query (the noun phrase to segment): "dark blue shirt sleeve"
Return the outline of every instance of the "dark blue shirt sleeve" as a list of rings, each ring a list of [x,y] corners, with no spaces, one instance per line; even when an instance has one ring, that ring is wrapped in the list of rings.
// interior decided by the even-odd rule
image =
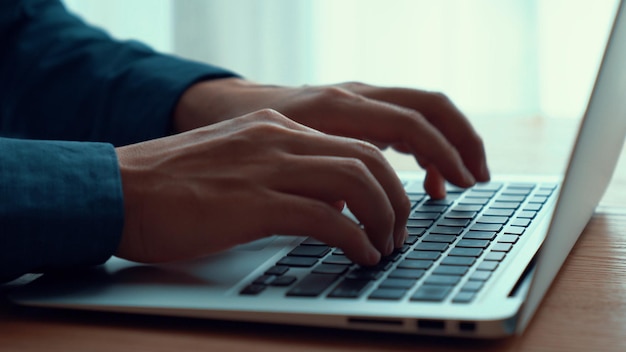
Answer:
[[[59,0],[3,0],[0,4],[0,281],[29,272],[37,272],[103,263],[113,253],[118,244],[123,224],[123,200],[117,158],[113,147],[160,137],[171,133],[171,115],[180,96],[192,84],[201,80],[233,77],[233,73],[216,67],[157,53],[137,42],[121,42],[113,40],[103,31],[89,26],[67,12]]]

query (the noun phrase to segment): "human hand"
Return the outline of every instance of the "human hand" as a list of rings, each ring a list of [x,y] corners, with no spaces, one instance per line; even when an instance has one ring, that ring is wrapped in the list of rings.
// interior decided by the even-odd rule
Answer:
[[[203,82],[191,87],[181,98],[174,117],[175,126],[180,130],[186,130],[224,120],[263,108],[271,108],[300,123],[326,133],[360,139],[371,142],[381,148],[392,147],[400,152],[413,154],[420,165],[427,171],[424,186],[427,192],[434,198],[445,197],[444,179],[462,187],[469,187],[477,181],[484,182],[490,178],[482,141],[465,116],[442,94],[402,88],[382,88],[356,83],[348,83],[330,86],[296,88],[259,85],[235,78]]]
[[[264,110],[183,133],[116,149],[120,165],[125,204],[125,222],[122,239],[116,255],[126,259],[143,262],[159,262],[199,257],[273,234],[312,236],[330,245],[340,247],[355,262],[368,265],[376,264],[382,255],[390,254],[394,247],[400,247],[406,236],[406,222],[410,209],[410,204],[398,178],[377,147],[356,139],[327,135],[297,123],[274,111]],[[363,229],[340,212],[335,205],[339,201],[345,201],[352,212],[363,225]]]

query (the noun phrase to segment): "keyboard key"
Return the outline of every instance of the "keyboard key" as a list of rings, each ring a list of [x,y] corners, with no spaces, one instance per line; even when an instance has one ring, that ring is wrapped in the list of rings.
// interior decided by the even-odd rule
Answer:
[[[407,231],[409,235],[421,236],[422,235],[426,232],[426,228],[418,227],[407,227]]]
[[[327,246],[327,244],[316,239],[311,237],[309,237],[299,244],[301,245],[305,245],[322,246]]]
[[[500,235],[502,236],[498,237],[498,242],[501,243],[516,243],[519,238],[519,236],[510,234],[506,234],[504,235]]]
[[[382,259],[378,263],[372,266],[359,266],[354,270],[369,271],[378,271],[382,272],[388,270],[394,265],[392,264],[394,260],[388,256],[387,257],[380,258]]]
[[[479,240],[465,239],[461,239],[456,245],[456,247],[477,248],[485,248],[489,246],[490,242],[491,241],[485,240]]]
[[[429,234],[423,238],[423,242],[433,242],[448,243],[452,243],[456,240],[456,236],[452,235],[434,234]]]
[[[492,246],[491,251],[500,252],[508,252],[511,250],[512,246],[512,244],[508,243],[497,243]]]
[[[424,284],[431,285],[446,285],[453,286],[457,284],[461,279],[461,277],[459,276],[443,275],[431,274],[430,276],[425,279]]]
[[[348,269],[348,266],[344,265],[332,264],[320,264],[313,269],[312,273],[323,274],[340,275],[345,273]]]
[[[324,256],[330,252],[330,248],[327,246],[315,246],[306,245],[302,246],[299,246],[293,249],[287,256],[310,257],[315,257],[320,258]]]
[[[464,205],[483,205],[487,204],[490,200],[489,198],[466,198],[460,200],[459,203],[459,204]]]
[[[410,235],[405,239],[404,244],[411,245],[415,244],[418,241],[419,237],[419,236],[414,235]]]
[[[473,188],[474,191],[482,191],[480,190],[489,191],[497,191],[502,187],[502,183],[496,182],[490,182],[486,183],[480,183],[476,184]]]
[[[283,258],[277,262],[277,265],[282,265],[292,267],[311,267],[315,264],[316,264],[318,260],[317,258],[307,257],[290,257],[288,256]]]
[[[492,208],[497,209],[518,209],[521,203],[513,202],[500,202],[496,201],[491,204],[491,205]]]
[[[456,227],[440,226],[436,226],[430,229],[430,234],[441,234],[457,236],[461,234],[464,230],[464,228],[462,227]]]
[[[411,301],[418,301],[439,302],[445,300],[445,299],[453,288],[453,286],[437,285],[423,285],[415,292],[411,298]]]
[[[528,227],[530,225],[531,221],[530,219],[516,218],[517,219],[513,219],[510,224],[512,226],[524,227]]]
[[[535,196],[543,196],[547,197],[551,195],[553,192],[552,190],[546,189],[541,189],[534,193]]]
[[[471,220],[465,219],[452,219],[446,218],[441,220],[436,224],[439,226],[461,227],[465,227],[469,225],[470,221]]]
[[[416,250],[431,251],[443,252],[447,249],[449,245],[447,243],[431,242],[421,242],[417,244],[415,248]]]
[[[468,267],[462,266],[461,266],[440,265],[433,271],[433,275],[449,275],[460,276],[464,275],[469,271]],[[496,264],[498,263],[496,262],[492,262]]]
[[[532,219],[536,217],[537,211],[533,211],[523,210],[524,211],[520,211],[517,215],[518,218]]]
[[[458,211],[454,210],[456,211],[451,211],[445,214],[444,213],[444,218],[451,219],[472,219],[476,216],[477,212],[471,211]]]
[[[543,204],[539,203],[528,203],[530,204],[526,204],[523,208],[524,211],[538,211],[541,209]]]
[[[325,264],[349,265],[353,264],[353,262],[348,258],[344,255],[342,255],[332,254],[324,259],[323,262]]]
[[[512,183],[507,186],[508,189],[518,189],[516,188],[523,189],[527,189],[531,190],[535,188],[537,186],[535,183],[523,182],[515,182],[517,183]]]
[[[427,228],[431,226],[433,222],[434,221],[428,220],[423,220],[409,219],[407,222],[407,223],[406,227],[410,227]]]
[[[526,189],[522,188],[516,189],[518,188],[508,188],[504,190],[503,190],[501,194],[504,195],[519,195],[517,196],[521,195],[526,196],[531,193],[531,189]]]
[[[506,252],[495,252],[491,251],[485,255],[484,260],[489,261],[502,261],[505,257],[506,256]]]
[[[261,276],[254,280],[253,283],[253,284],[262,285],[268,285],[277,277],[273,275],[261,275]]]
[[[474,257],[452,256],[447,256],[442,260],[441,264],[447,265],[464,266],[470,266],[474,264],[476,260]]]
[[[239,294],[246,295],[256,295],[262,292],[267,287],[264,285],[252,284],[247,286],[239,292],[241,293]]]
[[[353,270],[346,276],[348,279],[361,280],[375,280],[381,278],[383,275],[383,271],[379,270],[369,269],[366,267],[360,267]]]
[[[427,269],[431,267],[434,262],[435,261],[425,260],[419,260],[405,259],[397,265],[397,268],[408,269]]]
[[[478,257],[482,254],[483,250],[482,248],[465,248],[455,247],[449,252],[449,256],[453,256],[474,257]]]
[[[417,280],[415,279],[409,279],[391,278],[387,278],[380,283],[379,287],[382,288],[400,288],[409,289],[411,288],[416,284]]]
[[[421,259],[426,260],[434,260],[438,259],[441,255],[441,253],[436,251],[426,251],[417,250],[409,252],[405,258],[408,259],[412,259],[419,260]]]
[[[453,204],[454,202],[454,200],[449,198],[446,198],[442,199],[429,199],[422,204],[427,206],[434,205],[440,205],[449,206]]]
[[[286,266],[282,266],[276,265],[278,266],[274,266],[266,270],[265,273],[267,275],[271,275],[280,276],[286,273],[289,269],[290,268]]]
[[[329,287],[337,280],[339,276],[337,275],[319,274],[311,273],[305,277],[300,281],[285,294],[288,296],[315,297],[319,295]]]
[[[460,212],[470,212],[475,214],[475,213],[480,211],[482,209],[482,205],[457,205],[451,209],[451,211]]]
[[[492,273],[491,271],[476,271],[470,276],[469,280],[472,281],[484,281],[488,280]]]
[[[509,219],[508,217],[500,216],[482,216],[477,219],[477,223],[486,224],[505,224]]]
[[[524,227],[512,226],[508,226],[504,229],[504,233],[507,234],[521,235],[525,232],[525,228]]]
[[[524,201],[526,197],[527,196],[521,195],[501,195],[496,198],[496,201],[501,202],[513,202],[520,203]]]
[[[497,233],[492,231],[469,231],[461,238],[466,239],[472,239],[487,240],[491,241],[492,240],[496,237]]]
[[[452,300],[453,303],[471,303],[476,295],[476,292],[470,291],[460,291]]]
[[[490,216],[502,216],[509,217],[513,215],[515,211],[512,209],[504,209],[488,208],[483,214],[483,215]]]
[[[415,269],[395,269],[389,273],[389,278],[410,279],[419,279],[424,275],[426,271],[425,270]]]
[[[370,299],[389,300],[399,300],[403,298],[409,290],[401,288],[378,288],[372,292],[368,298]]]
[[[471,190],[465,194],[466,199],[467,198],[491,198],[495,195],[496,191],[485,191],[483,190],[479,191],[473,190]]]
[[[500,224],[491,224],[481,223],[477,223],[473,225],[470,228],[471,231],[491,231],[498,232],[504,227]]]
[[[444,212],[447,207],[448,206],[442,205],[422,205],[416,208],[415,208],[414,212],[427,212],[440,213]]]
[[[480,263],[476,269],[476,270],[480,270],[493,271],[498,267],[499,263],[498,261],[484,261]]]
[[[534,196],[529,199],[529,203],[538,203],[543,204],[547,201],[548,197],[544,196]]]
[[[283,287],[285,286],[289,286],[294,283],[298,279],[294,276],[289,275],[285,275],[283,276],[277,277],[272,281],[270,285],[273,286],[279,286]]]
[[[366,289],[371,282],[368,280],[355,280],[345,279],[339,284],[334,288],[328,296],[335,298],[358,298]]]
[[[435,220],[441,215],[440,213],[424,212],[412,212],[414,213],[410,214],[409,219],[422,220]]]
[[[483,287],[484,283],[484,281],[469,281],[464,285],[462,286],[461,291],[474,291],[474,292],[478,291]]]

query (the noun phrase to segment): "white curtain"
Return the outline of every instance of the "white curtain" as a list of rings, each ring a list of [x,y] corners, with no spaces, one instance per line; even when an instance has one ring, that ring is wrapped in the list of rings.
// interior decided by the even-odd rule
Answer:
[[[594,79],[616,6],[617,0],[328,0],[102,0],[98,1],[64,0],[70,8],[122,38],[136,38],[147,42],[158,49],[230,68],[255,81],[287,85],[320,84],[354,80],[383,85],[406,86],[446,92],[469,116],[523,116],[578,117],[582,114]]]

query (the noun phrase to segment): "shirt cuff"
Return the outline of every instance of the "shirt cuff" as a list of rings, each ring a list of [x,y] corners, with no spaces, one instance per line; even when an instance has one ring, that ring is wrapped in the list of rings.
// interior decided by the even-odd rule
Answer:
[[[123,228],[124,214],[122,187],[116,152],[111,144],[99,143],[23,140],[0,138],[0,218],[0,281],[5,281],[26,273],[54,271],[75,267],[102,264],[117,250]]]

